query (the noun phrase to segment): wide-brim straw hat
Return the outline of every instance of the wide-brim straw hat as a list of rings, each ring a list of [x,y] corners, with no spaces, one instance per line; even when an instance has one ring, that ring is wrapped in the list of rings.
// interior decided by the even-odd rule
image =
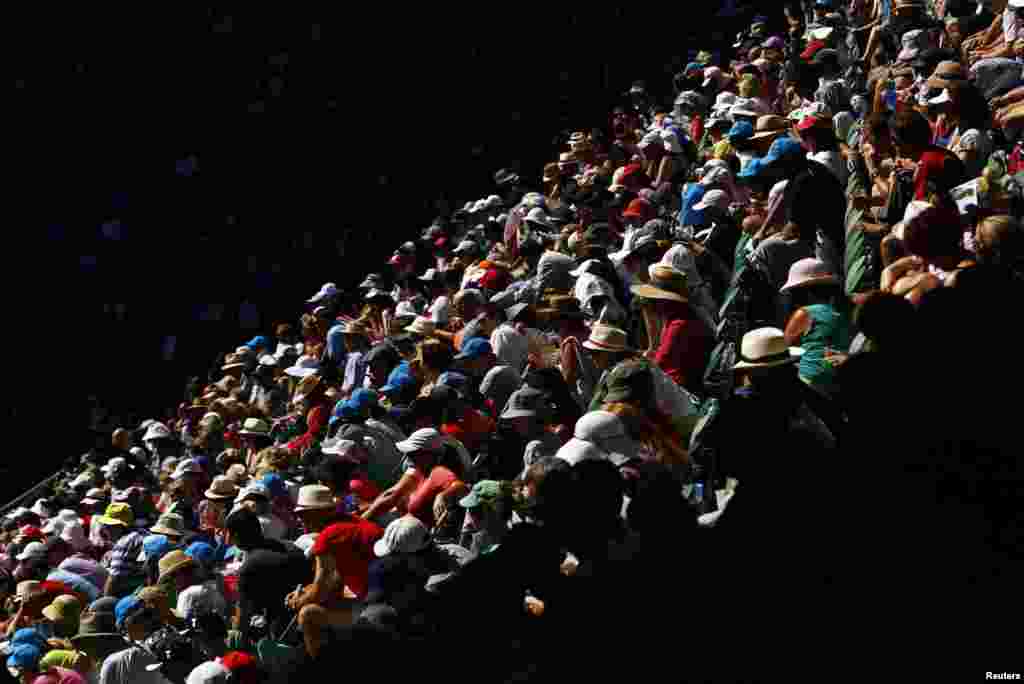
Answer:
[[[181,550],[169,551],[158,563],[159,573],[159,581],[163,581],[167,577],[181,570],[195,565],[195,561]]]
[[[626,332],[616,327],[599,324],[595,324],[592,328],[589,338],[581,344],[582,346],[590,350],[616,353],[632,351],[632,349],[626,344],[627,338]]]
[[[204,495],[210,499],[234,499],[238,492],[238,487],[234,480],[225,476],[216,476]]]
[[[535,314],[539,316],[574,318],[584,318],[585,316],[580,308],[579,301],[574,297],[570,295],[554,295],[546,299],[545,306],[535,309]]]
[[[749,140],[753,141],[775,136],[779,135],[788,131],[790,127],[790,123],[783,117],[775,115],[766,115],[758,118],[754,133]]]
[[[680,302],[687,302],[688,291],[686,274],[669,265],[657,262],[649,267],[650,283],[631,286],[631,292],[636,296],[647,299],[657,299]]]
[[[926,82],[926,87],[930,89],[945,89],[954,84],[965,84],[967,80],[963,67],[958,62],[952,61],[943,61],[936,66],[935,70]]]
[[[787,345],[783,331],[776,328],[765,327],[753,330],[743,336],[739,355],[740,361],[733,366],[734,370],[777,367],[786,365],[796,362],[805,351],[799,347],[791,347]]]

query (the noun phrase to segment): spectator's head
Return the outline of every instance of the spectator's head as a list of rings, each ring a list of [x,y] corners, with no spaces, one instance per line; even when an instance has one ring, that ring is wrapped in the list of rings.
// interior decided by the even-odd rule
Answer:
[[[474,337],[463,342],[461,351],[453,357],[453,362],[464,372],[480,379],[495,365],[497,360],[489,341],[483,337]]]
[[[232,544],[245,551],[258,547],[263,543],[264,537],[261,524],[258,515],[248,507],[241,507],[228,515],[225,521],[225,526],[228,532],[228,543]]]
[[[335,515],[337,507],[337,500],[330,487],[322,485],[306,485],[300,488],[295,512],[302,522],[304,530],[308,533],[315,533],[321,531]]]
[[[159,583],[173,585],[177,593],[190,586],[197,583],[199,579],[195,560],[182,550],[176,549],[165,554],[158,562],[159,572]]]
[[[73,595],[65,594],[56,597],[47,607],[42,610],[42,616],[51,624],[54,635],[60,638],[69,638],[77,634],[79,626],[79,620],[83,607],[79,599]]]
[[[147,600],[137,595],[126,596],[118,601],[115,608],[115,617],[117,629],[133,641],[141,641],[162,627],[165,617],[169,612],[169,605],[166,595],[161,592],[149,592]],[[163,602],[159,600],[163,595]]]
[[[882,350],[897,350],[908,349],[912,338],[915,315],[915,308],[906,298],[887,293],[873,292],[858,307],[855,312],[855,323],[871,343],[872,348]]]
[[[127,451],[131,446],[131,433],[127,430],[123,428],[119,428],[114,431],[111,439],[112,445],[117,449],[121,451]]]
[[[987,218],[979,222],[975,230],[976,253],[979,264],[986,265],[999,265],[1008,266],[1018,263],[1024,255],[1024,232],[1018,219],[1005,215],[995,215]]]
[[[932,137],[932,132],[927,118],[915,110],[907,109],[894,114],[890,123],[891,138],[897,153],[902,156],[916,161],[930,144]]]
[[[959,214],[955,208],[929,207],[906,223],[904,230],[904,245],[909,253],[920,257],[929,263],[939,263],[951,260],[959,260],[961,249],[962,231]]]
[[[423,428],[415,432],[406,439],[396,444],[397,448],[419,469],[425,473],[429,473],[430,469],[437,463],[441,456],[444,448],[444,440],[436,428]]]

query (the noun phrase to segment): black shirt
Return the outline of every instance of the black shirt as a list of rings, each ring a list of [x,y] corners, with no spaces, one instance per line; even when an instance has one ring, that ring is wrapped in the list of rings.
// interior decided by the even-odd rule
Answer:
[[[294,545],[266,539],[261,547],[246,552],[246,557],[239,571],[238,588],[240,598],[250,602],[256,610],[269,610],[273,612],[284,611],[284,598],[300,584],[304,586],[312,582],[314,575],[312,562]]]

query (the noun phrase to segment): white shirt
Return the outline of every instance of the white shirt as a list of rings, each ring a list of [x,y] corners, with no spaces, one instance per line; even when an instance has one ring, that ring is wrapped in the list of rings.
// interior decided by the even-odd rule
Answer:
[[[138,646],[133,646],[110,655],[104,661],[100,671],[99,684],[171,684],[169,680],[158,672],[148,672],[145,666],[157,663],[155,658]]]
[[[506,322],[495,329],[491,336],[490,342],[493,351],[500,363],[507,365],[517,370],[521,370],[525,366],[529,352],[529,343],[527,337],[515,329],[513,325]]]
[[[432,304],[429,309],[432,321],[437,325],[447,324],[449,317],[449,298],[444,295],[437,297]]]

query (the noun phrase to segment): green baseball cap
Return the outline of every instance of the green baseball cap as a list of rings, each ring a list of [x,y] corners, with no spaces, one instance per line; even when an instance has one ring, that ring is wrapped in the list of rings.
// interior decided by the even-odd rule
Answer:
[[[482,480],[474,485],[470,493],[460,500],[460,505],[465,508],[475,508],[483,505],[492,506],[502,494],[502,486],[501,482],[494,480]]]

